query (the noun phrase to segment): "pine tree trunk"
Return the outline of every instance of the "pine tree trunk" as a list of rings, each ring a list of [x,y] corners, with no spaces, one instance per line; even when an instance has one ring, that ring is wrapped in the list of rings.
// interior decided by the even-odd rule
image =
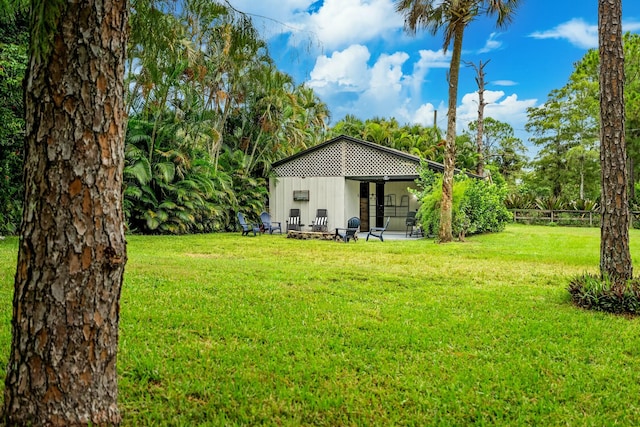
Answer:
[[[600,72],[601,157],[602,183],[601,207],[602,213],[600,267],[602,275],[610,278],[612,282],[619,285],[632,277],[632,266],[629,247],[629,234],[630,214],[628,205],[627,164],[627,157],[625,141],[624,64],[624,57],[621,26],[621,0],[599,0],[599,32]]]
[[[439,237],[439,241],[444,243],[453,241],[452,230],[453,178],[454,180],[456,148],[456,125],[457,103],[458,80],[462,46],[462,42],[464,31],[464,24],[460,23],[456,25],[454,39],[454,43],[448,79],[449,80],[448,103],[448,122],[444,158],[444,163],[442,195],[440,218]]]
[[[124,155],[125,112],[123,102],[124,61],[128,31],[128,1],[76,0],[50,4],[44,7],[46,14],[59,7],[60,15],[49,35],[53,41],[51,49],[31,58],[26,85],[26,118],[25,199],[13,302],[12,347],[5,383],[3,416],[6,425],[118,425],[116,354],[118,346],[119,301],[126,255],[122,206],[122,175]]]

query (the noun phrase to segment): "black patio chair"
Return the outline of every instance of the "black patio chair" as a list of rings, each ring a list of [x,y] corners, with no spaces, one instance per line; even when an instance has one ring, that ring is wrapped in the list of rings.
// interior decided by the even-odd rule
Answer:
[[[316,232],[326,232],[327,228],[328,220],[327,209],[318,209],[317,212],[316,217],[313,221],[311,225],[311,231]]]
[[[257,235],[255,234],[260,232],[260,225],[255,223],[249,224],[245,219],[244,215],[240,212],[238,212],[237,215],[238,220],[240,225],[242,229],[242,236],[246,236],[250,233],[248,232],[253,232],[254,237],[255,236]]]
[[[262,232],[269,232],[269,234],[273,234],[274,231],[279,231],[280,235],[282,233],[281,222],[276,222],[271,220],[270,214],[266,212],[262,212],[260,216],[262,224]]]
[[[300,210],[298,209],[290,209],[290,213],[289,217],[286,222],[287,226],[287,231],[293,230],[296,231],[300,231],[303,224],[301,224],[300,215]]]
[[[360,221],[358,217],[353,217],[348,220],[346,228],[336,228],[336,233],[334,237],[336,241],[341,240],[346,243],[351,239],[357,242],[357,233],[360,225]]]
[[[406,218],[406,237],[419,236],[424,236],[423,232],[416,219],[416,211],[409,211]]]
[[[381,242],[385,241],[383,239],[383,234],[390,222],[390,217],[388,217],[384,226],[385,227],[371,227],[368,234],[367,235],[366,240],[367,242],[370,236],[380,238]]]

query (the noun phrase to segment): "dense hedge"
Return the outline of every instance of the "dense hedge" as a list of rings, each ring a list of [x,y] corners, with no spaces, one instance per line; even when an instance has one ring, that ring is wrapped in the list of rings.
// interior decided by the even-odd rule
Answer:
[[[503,187],[486,181],[463,177],[459,177],[454,184],[453,197],[453,208],[452,233],[462,238],[467,235],[502,231],[507,223],[512,221],[512,215],[505,206],[504,201],[507,193]],[[440,205],[442,197],[442,177],[434,177],[424,185],[421,194],[422,204],[418,213],[418,218],[426,233],[430,235],[437,235],[440,221]]]

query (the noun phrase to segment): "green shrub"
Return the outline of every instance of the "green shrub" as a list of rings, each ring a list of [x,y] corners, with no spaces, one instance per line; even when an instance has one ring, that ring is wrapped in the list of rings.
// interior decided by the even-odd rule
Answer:
[[[512,215],[506,207],[504,201],[506,196],[506,192],[504,187],[482,180],[476,180],[466,179],[467,185],[464,189],[463,197],[460,204],[459,214],[465,218],[464,224],[468,228],[461,230],[464,234],[479,234],[483,233],[503,231],[507,222],[512,222]]]
[[[485,181],[468,178],[464,176],[457,176],[453,187],[452,225],[452,233],[461,237],[468,235],[502,231],[507,223],[512,220],[512,215],[505,206],[504,201],[506,193],[503,187]],[[442,178],[441,176],[428,186],[424,186],[425,191],[420,194],[422,202],[418,215],[421,224],[426,233],[432,235],[437,234],[440,221],[440,206],[442,198]]]
[[[572,279],[568,287],[569,292],[573,302],[576,306],[587,309],[618,314],[630,314],[637,315],[640,311],[640,280],[637,279],[629,281],[624,286],[614,285],[606,278],[602,279],[597,276],[586,274]]]
[[[417,217],[427,235],[437,235],[440,222],[440,209],[442,197],[442,176],[438,176],[422,196],[422,203],[419,209]],[[460,210],[460,204],[463,198],[468,182],[465,180],[456,182],[453,189],[453,217],[452,230],[454,234],[459,234],[462,224],[465,219],[458,214]]]
[[[508,194],[505,200],[505,205],[510,209],[534,209],[536,206],[536,196],[532,193],[520,193],[516,192]]]

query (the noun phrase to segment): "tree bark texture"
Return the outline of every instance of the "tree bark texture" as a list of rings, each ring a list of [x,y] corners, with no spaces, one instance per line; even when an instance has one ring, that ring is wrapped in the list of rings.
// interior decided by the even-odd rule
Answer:
[[[121,419],[117,405],[117,382],[116,359],[118,344],[119,301],[126,257],[122,205],[122,179],[126,119],[123,101],[124,64],[128,31],[128,2],[113,0],[76,0],[60,2],[58,18],[51,33],[53,46],[41,56],[31,55],[26,85],[26,119],[25,198],[13,301],[12,346],[5,383],[3,416],[6,425],[116,425]],[[42,0],[34,0],[32,10]]]
[[[453,241],[452,228],[453,182],[454,178],[456,149],[456,127],[457,99],[459,72],[464,31],[464,24],[459,21],[456,25],[453,43],[453,48],[448,79],[449,88],[448,95],[448,121],[445,148],[441,209],[440,214],[439,241],[444,243]]]
[[[488,62],[483,64],[481,60],[476,68],[477,75],[476,80],[478,87],[479,102],[478,105],[477,131],[476,138],[477,155],[478,157],[477,161],[476,174],[480,176],[484,176],[484,162],[485,164],[483,143],[484,131],[484,109],[487,104],[484,99],[485,87],[485,77],[484,68]]]
[[[615,284],[621,284],[632,277],[632,265],[629,247],[629,232],[630,216],[628,204],[627,165],[627,157],[625,141],[624,60],[621,21],[622,12],[621,0],[599,0],[598,14],[599,18],[600,91],[600,103],[601,129],[600,133],[601,147],[602,190],[601,203],[602,216],[600,264],[601,274],[608,277]]]

